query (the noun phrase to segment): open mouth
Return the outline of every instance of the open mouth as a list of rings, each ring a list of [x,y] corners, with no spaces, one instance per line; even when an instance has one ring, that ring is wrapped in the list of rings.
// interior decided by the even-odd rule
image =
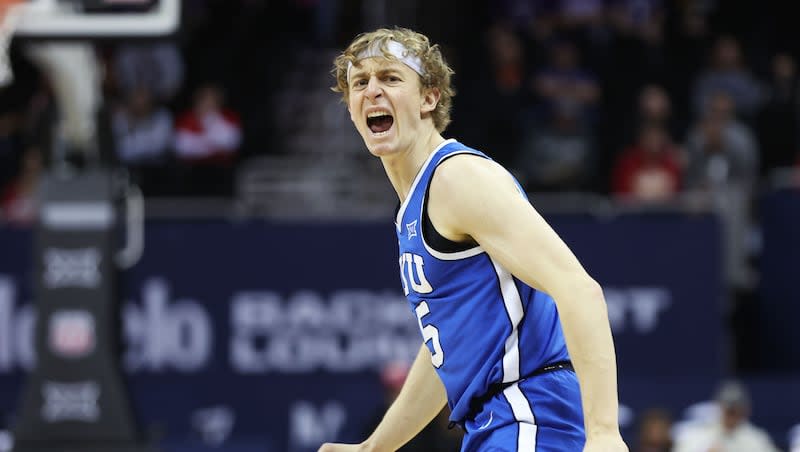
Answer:
[[[367,121],[367,126],[373,133],[378,134],[385,132],[389,130],[393,124],[394,120],[392,116],[386,113],[373,113],[368,116]]]

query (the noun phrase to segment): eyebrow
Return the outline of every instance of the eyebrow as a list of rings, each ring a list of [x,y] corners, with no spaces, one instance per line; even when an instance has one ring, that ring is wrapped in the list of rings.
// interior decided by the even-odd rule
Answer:
[[[376,70],[376,75],[385,75],[388,73],[400,73],[401,71],[398,66],[393,64],[393,65]],[[367,72],[366,70],[362,69],[355,69],[355,67],[350,76],[351,80],[359,77],[363,77]]]

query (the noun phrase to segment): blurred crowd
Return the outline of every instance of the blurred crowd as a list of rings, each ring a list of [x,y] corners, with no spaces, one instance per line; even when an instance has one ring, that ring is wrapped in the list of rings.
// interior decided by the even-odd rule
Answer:
[[[103,69],[104,116],[107,135],[104,159],[131,169],[148,196],[232,196],[237,164],[256,154],[281,154],[281,136],[299,131],[274,129],[286,126],[272,100],[284,73],[292,71],[291,56],[304,49],[338,49],[359,31],[393,23],[418,28],[440,43],[456,71],[457,95],[450,135],[484,150],[511,169],[531,192],[586,191],[646,202],[667,201],[687,192],[706,192],[732,218],[747,218],[754,193],[772,170],[798,164],[798,82],[796,34],[781,5],[707,0],[534,0],[470,1],[470,9],[453,0],[396,2],[344,0],[196,0],[186,1],[182,31],[172,39],[159,41],[102,42],[96,46]],[[27,61],[21,44],[11,47],[18,82],[2,91],[0,118],[0,183],[9,198],[21,197],[36,161],[49,161],[44,128],[53,115],[53,98],[46,79]],[[731,269],[737,281],[747,281],[743,270]],[[5,207],[7,218],[25,208]],[[446,13],[456,8],[463,12],[458,18]]]
[[[178,93],[185,88],[185,62],[175,42],[153,43],[115,45],[112,52],[103,53],[104,48],[98,46],[98,57],[104,75],[102,81],[103,104],[97,116],[97,139],[100,144],[99,163],[127,168],[137,183],[146,190],[147,195],[230,195],[230,184],[242,138],[242,130],[239,115],[225,104],[225,88],[213,80],[202,80],[188,88],[190,100],[176,104]],[[1,93],[6,97],[28,97],[27,103],[20,106],[4,103],[2,115],[4,146],[0,155],[2,160],[3,204],[4,217],[10,222],[25,223],[32,221],[33,210],[25,207],[35,198],[34,183],[42,170],[58,160],[65,160],[74,165],[93,164],[77,153],[59,153],[54,145],[52,123],[60,113],[49,79],[32,66],[15,69],[17,82]],[[23,66],[25,51],[15,48],[18,66]]]

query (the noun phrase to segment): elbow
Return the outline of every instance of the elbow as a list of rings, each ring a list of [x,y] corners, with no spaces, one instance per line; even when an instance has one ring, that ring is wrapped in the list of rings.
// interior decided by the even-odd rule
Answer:
[[[607,310],[602,287],[595,279],[586,274],[573,278],[569,284],[562,285],[561,289],[559,294],[551,294],[557,302],[560,311],[565,310],[573,309],[584,312],[588,306],[601,311],[605,314]]]
[[[578,271],[566,276],[562,279],[563,283],[559,285],[559,290],[565,295],[570,295],[570,298],[585,299],[603,299],[603,290],[601,285],[597,281],[584,271]]]
[[[602,310],[603,313],[607,315],[607,309],[602,286],[595,280],[588,275],[576,282],[574,289],[575,294],[574,299],[579,300],[579,304],[585,308],[587,305],[599,310]]]
[[[582,283],[582,290],[586,295],[592,299],[602,300],[604,299],[603,290],[602,286],[594,279],[587,275]]]
[[[605,299],[602,286],[594,279],[586,275],[585,281],[582,282],[580,292],[582,294],[582,298],[588,302],[597,304],[599,308],[602,308],[605,312],[606,308]]]

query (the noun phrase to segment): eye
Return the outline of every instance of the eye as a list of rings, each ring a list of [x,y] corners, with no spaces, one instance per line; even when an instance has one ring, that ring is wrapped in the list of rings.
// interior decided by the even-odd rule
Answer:
[[[355,79],[352,83],[352,87],[353,89],[366,87],[367,83],[367,79],[363,78],[358,78],[360,79]]]

